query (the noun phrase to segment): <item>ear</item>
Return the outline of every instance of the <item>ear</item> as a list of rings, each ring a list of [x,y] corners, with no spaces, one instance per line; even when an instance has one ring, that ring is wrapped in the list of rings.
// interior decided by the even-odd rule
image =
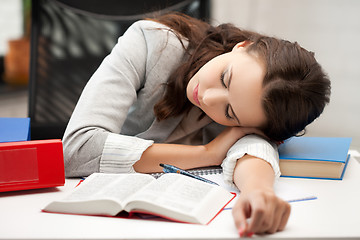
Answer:
[[[246,40],[241,42],[240,42],[236,44],[233,48],[233,51],[241,50],[252,44],[252,42],[248,40]]]

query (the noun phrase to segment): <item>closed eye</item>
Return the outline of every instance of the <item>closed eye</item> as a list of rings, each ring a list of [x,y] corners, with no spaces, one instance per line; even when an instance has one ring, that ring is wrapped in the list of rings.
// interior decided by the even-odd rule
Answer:
[[[225,111],[225,117],[228,119],[233,119],[233,118],[229,113],[230,108],[230,104],[227,104]]]
[[[227,70],[225,70],[225,71],[221,73],[220,79],[221,83],[224,88],[228,88],[227,87],[225,83],[225,75]]]
[[[231,66],[225,70],[221,75],[221,82],[223,86],[224,87],[229,90],[232,78],[232,68]],[[241,126],[241,124],[232,107],[230,104],[227,104],[225,110],[225,115],[227,119],[233,120],[235,119],[237,123]],[[229,73],[228,80],[228,85],[225,84],[225,76],[228,72]],[[231,111],[231,116],[230,114]]]
[[[220,78],[222,86],[227,89],[228,87],[225,83],[225,76],[228,70],[228,67],[226,70],[222,72]],[[233,119],[230,115],[230,104],[227,104],[225,108],[225,117],[228,119]]]

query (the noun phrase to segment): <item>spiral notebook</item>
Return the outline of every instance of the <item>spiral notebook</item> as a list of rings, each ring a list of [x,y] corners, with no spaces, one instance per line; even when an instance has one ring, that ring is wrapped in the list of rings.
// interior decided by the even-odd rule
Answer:
[[[285,201],[290,202],[288,203],[302,201],[313,200],[317,199],[316,195],[304,189],[300,189],[299,187],[295,187],[288,183],[284,182],[280,179],[275,181],[274,188],[276,195]],[[213,167],[208,167],[192,169],[188,170],[187,171],[195,175],[198,175],[205,178],[218,184],[222,187],[231,192],[236,193],[238,199],[240,192],[235,186],[228,185],[230,184],[225,183],[223,176],[222,169],[220,166],[211,166]],[[156,178],[160,176],[165,173],[155,173],[150,175],[152,175]],[[230,209],[236,201],[232,201],[227,207],[227,209]]]
[[[222,168],[219,166],[211,166],[213,167],[208,167],[198,168],[187,170],[186,171],[192,174],[200,176],[214,175],[218,174],[222,174]],[[163,172],[159,173],[152,173],[151,175],[157,178],[164,174]]]

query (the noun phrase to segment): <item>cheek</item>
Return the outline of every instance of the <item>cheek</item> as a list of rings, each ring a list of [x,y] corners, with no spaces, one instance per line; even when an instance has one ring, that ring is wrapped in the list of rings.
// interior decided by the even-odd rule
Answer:
[[[217,76],[221,77],[220,76],[220,74],[217,68],[219,67],[211,63],[210,65],[209,63],[205,65],[199,70],[198,75],[199,83],[203,85],[203,89],[205,87],[209,87],[218,82],[215,81],[219,78]]]

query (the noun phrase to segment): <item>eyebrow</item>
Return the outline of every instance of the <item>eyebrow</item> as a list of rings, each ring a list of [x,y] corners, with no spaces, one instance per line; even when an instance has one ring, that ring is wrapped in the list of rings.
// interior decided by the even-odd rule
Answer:
[[[227,70],[229,73],[228,89],[229,90],[230,90],[230,86],[232,78],[232,66],[230,66]],[[238,123],[240,127],[241,125],[241,124],[232,107],[230,103],[229,102],[229,107],[232,113],[232,114]]]

